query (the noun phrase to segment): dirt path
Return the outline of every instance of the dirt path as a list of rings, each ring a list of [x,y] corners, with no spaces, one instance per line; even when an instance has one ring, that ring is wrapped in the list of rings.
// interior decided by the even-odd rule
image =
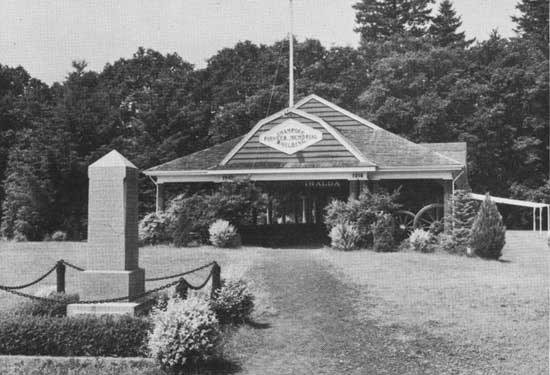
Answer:
[[[258,327],[244,327],[238,331],[227,346],[228,354],[236,363],[233,373],[246,374],[448,374],[476,374],[475,365],[465,360],[456,348],[439,338],[431,337],[424,332],[407,332],[398,326],[380,327],[373,321],[367,322],[358,320],[351,303],[357,296],[358,291],[336,279],[333,275],[334,270],[314,259],[310,251],[303,250],[280,250],[250,270],[255,280],[260,280],[271,296],[271,301],[278,311],[277,315],[262,319]]]

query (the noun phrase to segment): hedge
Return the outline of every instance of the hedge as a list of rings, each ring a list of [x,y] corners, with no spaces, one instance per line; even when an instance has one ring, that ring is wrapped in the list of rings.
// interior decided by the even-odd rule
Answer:
[[[128,316],[109,316],[55,317],[7,314],[0,316],[0,354],[11,355],[84,356],[136,357],[145,355],[147,335],[151,325],[148,319]]]

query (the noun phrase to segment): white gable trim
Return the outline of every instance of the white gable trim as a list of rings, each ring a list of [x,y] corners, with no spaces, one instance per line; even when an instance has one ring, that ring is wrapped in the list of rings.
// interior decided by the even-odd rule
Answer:
[[[295,104],[293,108],[298,108],[303,105],[314,99],[331,108],[371,128],[375,130],[381,130],[382,128],[365,119],[362,118],[340,107],[335,104],[324,99],[314,94],[311,94],[302,99]]]
[[[360,161],[370,163],[374,165],[371,161],[367,160],[363,154],[352,144],[345,139],[338,131],[319,117],[293,107],[291,108],[287,108],[272,115],[258,122],[236,146],[225,156],[220,165],[225,165],[254,135],[262,126],[288,113],[293,113],[301,117],[306,118],[319,124],[322,126],[353,155]]]

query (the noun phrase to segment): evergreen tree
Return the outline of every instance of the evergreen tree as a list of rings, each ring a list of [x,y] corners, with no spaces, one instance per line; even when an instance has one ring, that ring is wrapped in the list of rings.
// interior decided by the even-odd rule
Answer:
[[[443,47],[459,47],[464,48],[471,44],[474,39],[466,40],[464,32],[458,32],[458,30],[462,24],[461,18],[456,13],[450,0],[443,0],[440,4],[437,15],[432,19],[432,23],[428,29],[429,35],[433,38],[435,45]]]
[[[521,15],[517,17],[513,15],[512,20],[518,24],[517,32],[521,33],[525,37],[534,41],[548,58],[549,44],[549,0],[522,0],[515,6],[521,13]]]
[[[488,193],[481,205],[472,227],[471,238],[470,244],[474,252],[480,257],[490,259],[497,259],[501,257],[503,248],[505,243],[505,235],[506,229],[503,224],[501,215],[495,203],[491,199]]]
[[[450,224],[451,226],[451,234],[454,241],[457,246],[465,248],[468,244],[473,224],[476,217],[476,212],[479,204],[468,196],[468,192],[464,190],[456,190],[452,198],[452,216]]]
[[[357,26],[354,31],[361,33],[362,42],[376,42],[396,36],[403,35],[411,35],[417,37],[423,36],[430,18],[431,8],[428,6],[433,3],[433,0],[362,0],[352,6],[356,11],[356,20]]]

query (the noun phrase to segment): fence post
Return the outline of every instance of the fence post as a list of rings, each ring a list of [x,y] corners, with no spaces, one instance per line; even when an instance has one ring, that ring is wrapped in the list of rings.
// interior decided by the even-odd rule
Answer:
[[[212,281],[211,298],[213,299],[215,296],[217,292],[221,287],[221,267],[216,263],[218,262],[214,262],[211,272],[212,272]]]
[[[66,267],[63,261],[64,260],[61,260],[57,262],[56,266],[57,286],[57,293],[65,293],[65,275]]]
[[[188,289],[189,289],[186,281],[182,278],[181,278],[179,282],[177,284],[175,290],[177,295],[183,300],[187,299],[188,295]]]

